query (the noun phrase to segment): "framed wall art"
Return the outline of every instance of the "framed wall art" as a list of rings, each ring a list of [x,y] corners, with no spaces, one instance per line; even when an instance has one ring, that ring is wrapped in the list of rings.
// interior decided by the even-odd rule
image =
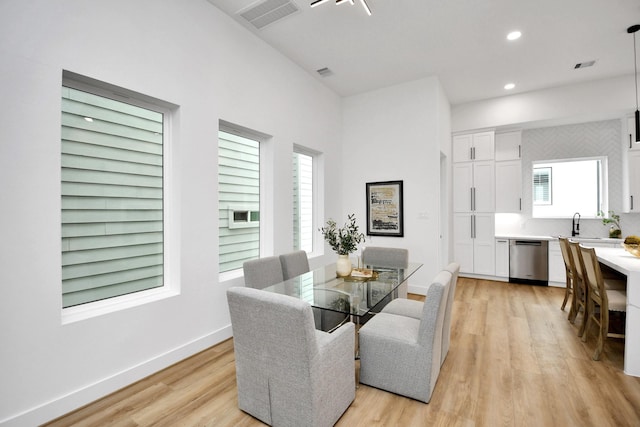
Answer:
[[[388,181],[386,182],[380,182],[366,183],[367,217],[367,235],[374,236],[380,236],[403,237],[404,233],[403,206],[403,181]]]

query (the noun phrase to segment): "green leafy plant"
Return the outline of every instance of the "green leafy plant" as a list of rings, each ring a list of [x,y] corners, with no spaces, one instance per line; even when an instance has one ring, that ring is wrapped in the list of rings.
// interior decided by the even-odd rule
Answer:
[[[347,255],[356,251],[358,244],[365,241],[365,237],[364,234],[359,232],[359,229],[356,223],[355,214],[350,214],[348,217],[348,221],[342,228],[338,228],[336,221],[330,219],[326,222],[326,226],[320,229],[324,238],[333,250],[340,255]]]
[[[613,210],[609,210],[606,218],[604,212],[599,211],[597,216],[602,217],[602,221],[603,225],[611,225],[612,230],[610,232],[610,237],[621,237],[620,215],[616,214]]]

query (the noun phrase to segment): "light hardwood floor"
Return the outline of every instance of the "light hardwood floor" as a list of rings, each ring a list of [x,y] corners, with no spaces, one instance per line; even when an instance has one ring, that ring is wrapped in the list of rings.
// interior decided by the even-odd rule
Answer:
[[[585,344],[576,335],[577,328],[566,320],[568,312],[559,310],[564,293],[561,289],[460,278],[453,307],[452,340],[449,353],[441,372],[430,403],[425,404],[363,385],[357,389],[355,399],[336,426],[599,426],[640,426],[640,379],[624,375],[622,371],[624,345],[622,340],[608,340],[602,360],[597,362],[591,360],[595,342],[594,331]],[[55,426],[257,426],[264,425],[238,409],[232,339],[228,340],[49,424]]]

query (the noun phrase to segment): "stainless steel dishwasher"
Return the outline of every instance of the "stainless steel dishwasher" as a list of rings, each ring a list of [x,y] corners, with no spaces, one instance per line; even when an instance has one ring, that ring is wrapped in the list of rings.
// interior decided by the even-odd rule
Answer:
[[[548,286],[548,241],[537,239],[511,239],[509,246],[509,281],[515,283],[520,283]]]

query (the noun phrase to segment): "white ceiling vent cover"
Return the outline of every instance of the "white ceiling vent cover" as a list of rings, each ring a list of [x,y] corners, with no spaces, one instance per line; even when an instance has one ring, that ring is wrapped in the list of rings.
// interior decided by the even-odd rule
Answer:
[[[299,11],[299,8],[290,0],[266,0],[254,4],[238,14],[241,16],[257,29],[261,29],[283,18]]]

